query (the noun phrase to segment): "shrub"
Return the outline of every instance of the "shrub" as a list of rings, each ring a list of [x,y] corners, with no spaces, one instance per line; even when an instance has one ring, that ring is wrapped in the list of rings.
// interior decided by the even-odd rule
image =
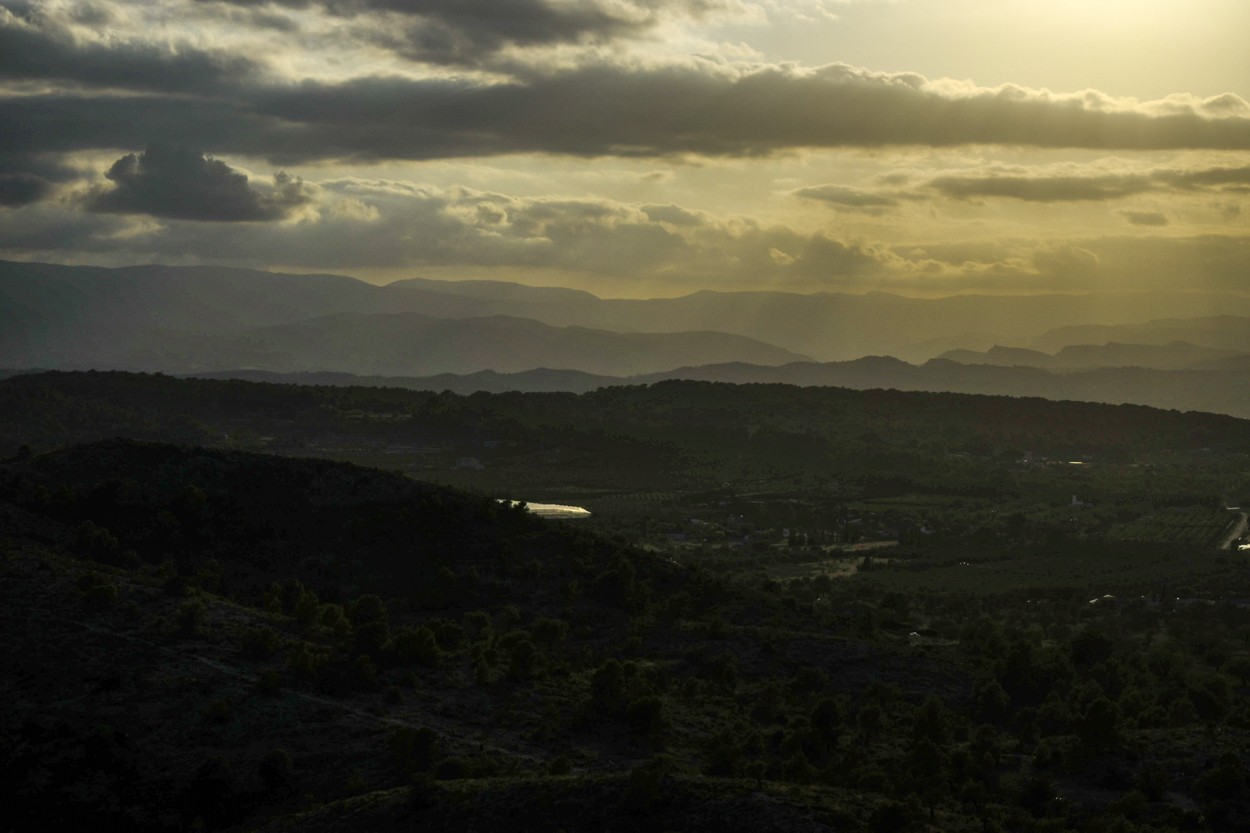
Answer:
[[[197,634],[205,618],[205,606],[198,600],[192,600],[182,604],[179,608],[175,618],[175,623],[179,634],[185,636],[193,636]]]
[[[626,722],[635,733],[651,738],[657,738],[662,735],[666,727],[663,705],[663,701],[657,696],[641,698],[630,703],[626,709]]]
[[[351,607],[349,617],[353,625],[358,626],[366,623],[377,622],[386,622],[389,617],[389,612],[385,603],[377,596],[373,594],[366,594],[359,597]]]
[[[522,639],[512,645],[509,655],[508,677],[515,681],[527,681],[533,679],[539,675],[545,663],[545,658],[529,639]]]
[[[100,613],[114,606],[118,598],[117,588],[109,581],[93,574],[87,574],[80,579],[78,583],[82,591],[82,603],[87,610],[94,613]]]
[[[266,696],[276,696],[280,691],[282,686],[281,682],[281,678],[278,672],[272,669],[266,669],[260,673],[255,684],[255,689],[257,693]]]
[[[393,649],[400,662],[404,664],[417,664],[429,667],[437,667],[440,663],[443,656],[433,632],[427,627],[422,626],[418,628],[406,627],[402,628],[395,634],[392,644]]]
[[[566,639],[568,632],[568,623],[564,620],[543,617],[534,622],[533,631],[534,640],[549,648]]]
[[[257,766],[257,772],[267,792],[283,792],[290,789],[292,777],[292,761],[290,755],[283,749],[273,749],[261,758]]]
[[[260,626],[246,628],[242,633],[239,640],[239,651],[242,656],[252,659],[266,659],[272,657],[281,649],[283,641],[280,635],[268,627]]]
[[[398,765],[406,771],[422,772],[429,770],[437,755],[439,740],[437,733],[426,727],[414,729],[410,727],[399,727],[392,731],[388,741],[391,752]]]
[[[438,780],[460,780],[472,777],[472,767],[469,761],[461,757],[452,756],[445,758],[437,764],[434,770],[434,777]]]
[[[632,808],[649,806],[656,802],[660,796],[663,781],[673,769],[673,761],[666,756],[656,756],[634,767],[630,773],[624,797],[626,805]]]
[[[206,722],[217,725],[223,725],[229,723],[233,718],[232,709],[228,701],[223,698],[218,698],[214,700],[203,710],[202,715]]]
[[[76,553],[84,557],[99,560],[108,560],[117,554],[120,546],[118,539],[107,529],[99,526],[89,521],[83,521],[76,530],[73,548]]]

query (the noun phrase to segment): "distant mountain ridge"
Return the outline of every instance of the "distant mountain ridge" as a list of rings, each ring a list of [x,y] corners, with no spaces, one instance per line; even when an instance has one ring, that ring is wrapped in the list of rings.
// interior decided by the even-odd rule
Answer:
[[[1204,346],[1225,347],[1177,334],[1157,342],[1119,334],[1119,327],[1130,333],[1143,321],[1180,322],[1177,316],[1192,316],[1200,322],[1238,316],[1250,316],[1250,295],[1172,291],[1112,293],[1017,295],[956,295],[929,299],[874,292],[858,295],[839,293],[802,294],[774,291],[734,292],[701,291],[678,297],[641,300],[604,299],[579,291],[487,281],[438,281],[419,279],[395,281],[388,286],[474,298],[491,311],[532,318],[555,325],[579,324],[619,331],[712,330],[742,334],[826,361],[847,360],[874,354],[888,354],[913,362],[933,358],[957,345],[1006,343],[1045,337],[1068,328],[1076,332],[1102,328],[1114,334],[1105,338],[1076,337],[1050,347],[1031,343],[1032,348],[1055,351],[1067,345],[1119,341],[1129,343],[1161,343],[1182,339]],[[1250,353],[1250,332],[1245,342]]]
[[[586,391],[605,386],[677,379],[974,393],[1131,403],[1250,417],[1250,316],[1250,300],[1241,296],[1192,293],[1143,293],[1119,296],[959,296],[923,300],[878,293],[864,295],[700,292],[672,299],[605,300],[581,291],[486,281],[453,282],[413,279],[381,287],[335,275],[291,275],[227,268],[146,266],[117,269],[0,262],[0,368],[123,369],[337,384],[374,384],[456,391]],[[957,352],[926,362],[930,351],[970,338],[983,345],[994,326],[1012,332],[1016,346]],[[1119,323],[1089,321],[1100,310],[1112,309]],[[1187,319],[1178,316],[1212,307],[1225,314]],[[858,349],[851,360],[816,361]],[[907,345],[927,345],[915,359]]]
[[[554,327],[532,320],[507,316],[455,319],[441,319],[415,313],[364,314],[342,313],[310,320],[249,331],[248,337],[291,359],[276,366],[308,371],[353,367],[367,374],[395,374],[470,373],[488,369],[500,372],[516,372],[541,367],[567,368],[593,374],[628,375],[667,370],[678,355],[697,364],[743,359],[768,365],[785,363],[806,357],[744,337],[716,332],[618,333],[582,327]]]
[[[911,362],[924,361],[954,347],[1017,343],[1055,351],[1073,343],[1153,343],[1148,339],[1125,336],[1069,340],[1052,348],[1027,342],[1053,334],[1058,328],[1129,327],[1164,316],[1250,315],[1250,297],[1228,293],[1156,292],[1016,296],[964,295],[925,299],[875,292],[866,294],[700,291],[676,298],[602,299],[583,291],[491,281],[442,281],[414,278],[379,287],[350,277],[330,275],[295,275],[218,267],[137,266],[114,269],[0,261],[0,367],[113,367],[180,372],[247,366],[271,369],[278,356],[251,342],[251,356],[241,353],[206,362],[222,337],[237,339],[252,328],[284,326],[331,315],[413,313],[444,319],[486,318],[501,315],[529,319],[554,327],[580,327],[622,333],[718,332],[747,338],[820,361],[844,361],[868,355],[894,355]],[[1238,348],[1171,333],[1159,343],[1178,340],[1221,349]],[[314,369],[374,373],[368,368],[339,366]],[[673,356],[668,367],[697,363],[689,357]],[[741,355],[717,360],[762,361],[758,356]],[[404,368],[404,374],[431,372],[431,368]],[[499,364],[475,369],[502,369]]]
[[[179,373],[246,367],[282,372],[333,371],[361,374],[404,374],[469,373],[486,370],[513,372],[546,366],[617,375],[657,372],[677,365],[740,361],[777,364],[807,357],[745,336],[710,331],[618,333],[578,326],[555,326],[496,312],[479,315],[484,305],[454,294],[375,286],[350,278],[326,275],[303,276],[205,267],[136,267],[118,270],[0,262],[0,366],[72,369],[123,369]]]
[[[986,351],[954,350],[942,354],[937,358],[967,364],[980,364],[1006,367],[1027,366],[1061,371],[1121,367],[1141,367],[1155,369],[1178,369],[1231,359],[1247,354],[1237,351],[1205,347],[1182,341],[1174,341],[1164,344],[1134,344],[1111,342],[1099,345],[1091,344],[1074,344],[1065,346],[1052,355],[1038,350],[997,345]]]
[[[1093,324],[1055,328],[1031,340],[1028,346],[1036,350],[1053,353],[1069,345],[1118,343],[1161,346],[1177,342],[1213,349],[1250,353],[1250,319],[1244,313],[1240,315],[1226,314],[1187,318],[1171,317],[1148,320],[1143,323],[1111,324]]]

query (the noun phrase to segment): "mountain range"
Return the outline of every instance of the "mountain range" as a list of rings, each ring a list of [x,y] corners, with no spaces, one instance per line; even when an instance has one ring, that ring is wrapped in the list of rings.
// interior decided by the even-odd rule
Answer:
[[[0,367],[8,369],[115,369],[322,384],[366,384],[453,391],[556,390],[581,392],[612,384],[641,384],[670,378],[980,393],[1142,404],[1250,416],[1250,298],[1231,294],[1160,292],[1090,295],[906,297],[882,293],[801,295],[777,292],[697,293],[675,298],[605,299],[577,290],[489,281],[442,281],[414,278],[379,286],[341,275],[296,275],[215,267],[140,266],[115,269],[0,261]]]

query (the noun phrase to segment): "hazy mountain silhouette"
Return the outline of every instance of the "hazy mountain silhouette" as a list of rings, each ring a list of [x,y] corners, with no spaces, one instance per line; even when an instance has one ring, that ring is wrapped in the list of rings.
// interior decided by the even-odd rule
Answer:
[[[1241,353],[1250,353],[1250,318],[1236,315],[1221,315],[1190,318],[1166,318],[1131,324],[1113,324],[1107,323],[1062,327],[1051,330],[1031,340],[1028,345],[1035,350],[1052,353],[1071,345],[1112,343],[1160,346],[1180,342],[1195,346]]]
[[[176,372],[247,367],[286,371],[325,370],[366,374],[420,374],[569,366],[590,372],[618,374],[653,372],[678,365],[741,360],[770,364],[805,357],[740,336],[709,332],[691,333],[617,334],[577,327],[556,327],[512,317],[472,318],[483,305],[461,296],[375,286],[350,278],[324,275],[298,276],[235,269],[139,267],[118,270],[0,262],[0,364],[11,367],[114,368]]]
[[[1250,298],[1227,294],[1156,292],[1116,294],[908,298],[884,293],[804,295],[780,292],[698,292],[673,299],[601,299],[587,292],[492,281],[455,282],[413,279],[382,286],[334,275],[291,275],[215,267],[146,266],[111,269],[0,262],[0,367],[105,367],[190,372],[247,367],[291,372],[307,370],[404,375],[561,367],[611,376],[723,362],[780,363],[805,355],[824,362],[880,354],[920,362],[959,344],[983,345],[993,334],[1010,334],[1012,339],[1066,340],[1052,348],[1091,343],[1162,344],[1180,340],[1201,347],[1250,350],[1250,318],[1203,319],[1201,339],[1183,321],[1138,323],[1164,314],[1200,316],[1215,310],[1250,313]],[[577,327],[620,333],[702,333],[647,346],[564,330],[560,338],[536,325],[528,327],[530,353],[516,350],[522,325],[513,323],[484,334],[480,323],[464,325],[465,332],[502,340],[501,356],[476,350],[477,365],[462,361],[470,335],[423,341],[435,325],[384,317],[402,313],[441,319],[527,318],[555,328]],[[449,363],[398,361],[414,344],[434,352],[436,343],[460,345],[440,353]],[[341,354],[332,345],[369,350],[354,364],[319,364]],[[733,343],[707,336],[711,331],[753,339],[758,343]],[[610,342],[639,352],[600,357]],[[1113,338],[1089,338],[1091,324],[1120,334]],[[1155,334],[1150,338],[1126,337],[1142,326]],[[405,347],[371,343],[396,337]],[[766,344],[790,351],[769,353]]]
[[[876,291],[859,296],[841,293],[731,292],[702,291],[679,297],[641,300],[601,299],[587,293],[486,281],[455,282],[420,279],[399,281],[389,285],[411,291],[449,293],[484,303],[483,314],[502,313],[532,318],[556,325],[577,324],[621,331],[714,330],[745,335],[823,360],[845,360],[873,354],[889,354],[911,361],[925,361],[957,346],[974,347],[1042,336],[1060,328],[1127,326],[1164,315],[1208,316],[1215,311],[1250,313],[1250,298],[1224,293],[1162,292],[1029,295],[963,295],[932,299],[910,298]],[[1160,343],[1182,339],[1202,346],[1207,343],[1176,334],[1158,341],[1113,335],[1105,338],[1073,338],[1050,348],[1032,344],[1036,349],[1058,350],[1070,344],[1107,342]]]
[[[1102,345],[1086,344],[1067,345],[1052,355],[1040,351],[1023,348],[996,346],[987,351],[955,350],[944,353],[939,358],[966,364],[979,364],[1001,366],[1027,366],[1058,370],[1068,370],[1122,367],[1141,367],[1159,369],[1177,369],[1234,358],[1243,354],[1235,351],[1204,347],[1181,341],[1174,341],[1166,344],[1130,344],[1111,342]]]
[[[289,368],[300,370],[338,369],[373,374],[465,373],[491,369],[501,372],[514,372],[541,367],[568,367],[594,374],[628,375],[669,369],[677,356],[695,364],[744,359],[765,364],[778,364],[797,359],[796,354],[740,336],[711,332],[657,333],[616,333],[579,327],[554,327],[527,319],[504,316],[451,320],[410,313],[367,315],[348,313],[250,331],[248,336],[291,358]]]

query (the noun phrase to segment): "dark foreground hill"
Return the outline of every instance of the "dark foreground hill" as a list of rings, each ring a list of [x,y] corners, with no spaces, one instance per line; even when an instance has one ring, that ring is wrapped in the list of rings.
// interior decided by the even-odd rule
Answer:
[[[5,380],[5,432],[38,426],[39,455],[23,449],[0,466],[0,689],[0,774],[8,790],[4,825],[18,830],[108,826],[130,830],[663,830],[1242,831],[1250,814],[1244,755],[1250,739],[1250,614],[1236,602],[1250,593],[1246,561],[1203,540],[1165,547],[1087,536],[1074,528],[1069,477],[1101,491],[1100,515],[1168,505],[1167,491],[1212,491],[1235,480],[1247,427],[1237,419],[1081,404],[898,393],[676,383],[567,395],[452,397],[382,389],[314,389],[114,374],[55,374]],[[924,511],[946,510],[951,530],[1005,498],[1019,517],[952,534],[943,545],[894,547],[839,572],[837,547],[755,538],[676,550],[541,519],[495,500],[343,463],[116,439],[65,447],[64,437],[112,429],[134,418],[137,432],[181,431],[221,445],[270,437],[316,445],[407,431],[411,442],[518,442],[515,475],[620,479],[628,462],[643,483],[731,476],[749,500],[722,486],[702,497],[712,517],[753,512],[765,484],[814,467],[774,502],[794,520],[805,502],[813,519],[871,512],[870,498],[844,496],[829,480],[902,473],[909,493],[927,478],[945,489]],[[993,446],[1022,439],[1144,449],[1150,464],[1023,466]],[[984,496],[991,479],[1006,498]],[[1059,492],[1061,515],[1045,505]]]
[[[739,450],[754,433],[834,441],[844,450],[869,446],[906,447],[934,441],[947,451],[1008,444],[1059,455],[1107,448],[1242,447],[1249,437],[1246,420],[1210,413],[1182,413],[1140,406],[956,393],[679,380],[596,389],[582,393],[520,392],[461,394],[395,387],[300,385],[114,372],[20,374],[0,381],[0,452],[12,453],[24,441],[42,448],[119,436],[232,447],[312,448],[320,441],[352,439],[365,444],[407,443],[408,447],[461,441],[483,453],[485,443],[542,442],[577,433],[634,437],[641,442],[668,439],[695,445],[727,443],[721,451]]]
[[[817,690],[859,690],[879,675],[956,697],[964,684],[948,663],[907,660],[894,648],[857,644],[815,628],[773,595],[725,584],[702,573],[492,501],[342,464],[110,440],[0,466],[0,560],[6,677],[0,770],[11,790],[6,812],[18,830],[109,823],[136,830],[251,827],[268,821],[280,829],[354,830],[363,811],[383,830],[418,818],[425,829],[533,829],[591,822],[604,829],[751,829],[758,824],[820,830],[807,800],[756,794],[733,780],[696,778],[701,749],[738,708],[719,686],[784,677],[812,664],[854,666],[834,686],[826,673],[815,678]],[[794,646],[759,647],[785,634]],[[666,757],[630,775],[663,750]]]

